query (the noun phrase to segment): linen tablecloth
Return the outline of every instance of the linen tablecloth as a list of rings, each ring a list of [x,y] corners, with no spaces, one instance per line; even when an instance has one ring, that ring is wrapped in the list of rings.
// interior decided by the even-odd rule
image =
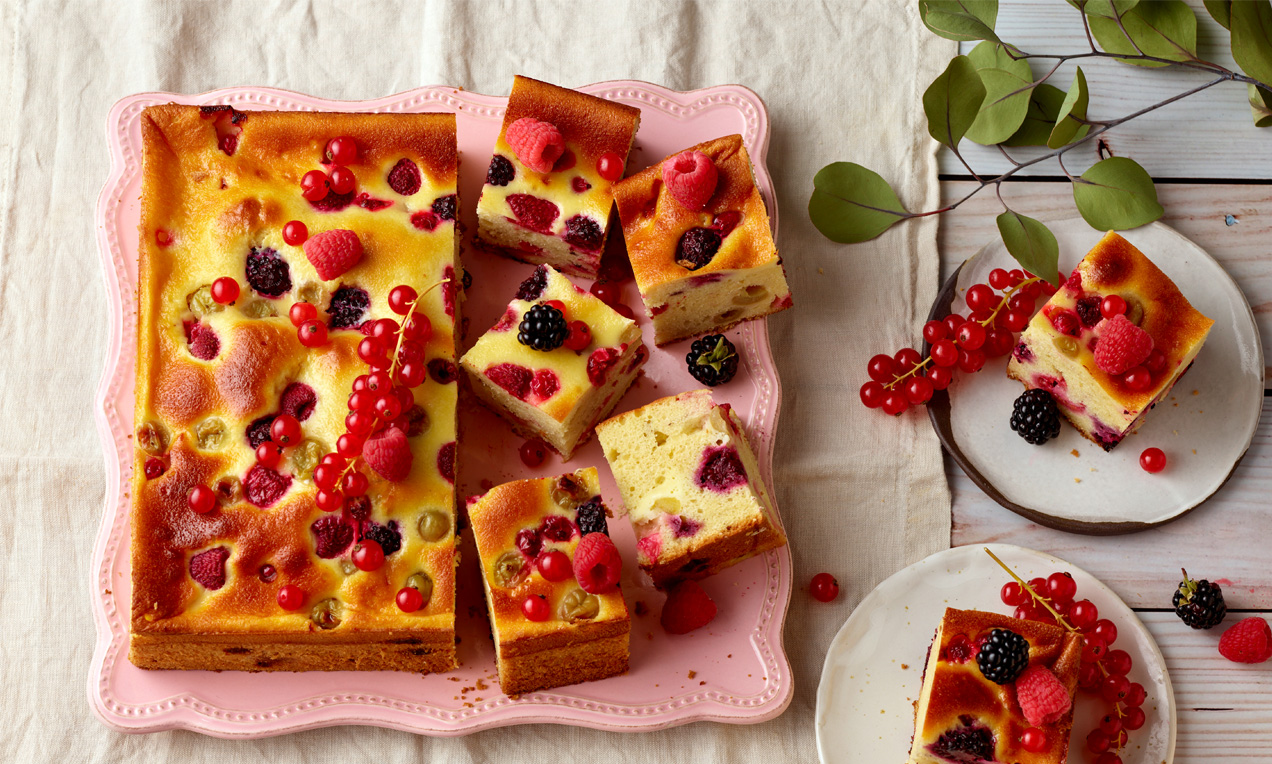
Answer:
[[[899,226],[872,243],[845,248],[822,239],[807,219],[806,205],[814,172],[839,158],[866,164],[891,180],[909,209],[931,208],[939,201],[934,150],[922,117],[920,94],[953,53],[954,45],[925,31],[912,0],[834,3],[693,2],[176,2],[133,0],[100,3],[10,0],[0,4],[4,71],[0,78],[0,311],[0,707],[6,729],[5,758],[12,761],[389,762],[408,761],[807,761],[815,758],[813,712],[820,669],[828,643],[855,603],[883,577],[949,543],[949,499],[938,446],[923,417],[890,418],[862,407],[856,397],[868,355],[912,343],[937,287],[936,221]],[[181,731],[132,737],[110,731],[93,717],[84,691],[94,636],[89,604],[90,556],[104,501],[104,461],[93,422],[92,398],[103,367],[106,335],[104,283],[94,244],[94,204],[108,170],[104,127],[109,106],[127,93],[158,90],[194,93],[230,85],[271,85],[338,99],[366,99],[429,84],[449,84],[484,93],[507,93],[514,72],[569,86],[611,79],[641,79],[684,90],[724,83],[744,83],[766,99],[773,128],[768,161],[781,211],[780,244],[796,306],[770,320],[785,399],[777,440],[775,484],[795,559],[796,587],[785,630],[797,691],[788,712],[772,722],[751,726],[697,724],[657,733],[625,735],[551,725],[521,726],[444,740],[366,727],[331,728],[258,741],[223,741]],[[816,603],[806,593],[808,578],[823,569],[837,575],[844,592],[835,604]]]

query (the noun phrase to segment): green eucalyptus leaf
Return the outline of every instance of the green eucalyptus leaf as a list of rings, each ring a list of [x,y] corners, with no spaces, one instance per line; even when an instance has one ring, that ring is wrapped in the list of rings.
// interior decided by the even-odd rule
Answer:
[[[809,202],[809,213],[811,221],[822,234],[833,241],[841,243],[855,243],[873,239],[899,221],[909,216],[894,191],[879,174],[862,166],[847,162],[836,162],[821,169],[814,177],[814,191]]]
[[[968,139],[983,145],[992,145],[1007,140],[1020,128],[1028,111],[1030,96],[1035,83],[1028,61],[1023,59],[1013,59],[1001,44],[982,41],[967,55],[977,69],[986,93],[975,122],[965,135]]]
[[[1231,42],[1233,58],[1246,74],[1266,84],[1272,84],[1272,3],[1267,0],[1245,0],[1241,2],[1234,2],[1231,7]]]
[[[1047,83],[1042,83],[1033,89],[1024,121],[1016,133],[1000,144],[1007,147],[1022,146],[1041,146],[1046,144],[1058,119],[1061,107],[1065,99],[1065,91]]]
[[[1096,163],[1078,178],[1073,178],[1073,192],[1076,205],[1084,220],[1096,230],[1122,230],[1138,227],[1160,218],[1165,212],[1158,202],[1156,189],[1150,176],[1139,164],[1128,158],[1112,157]]]
[[[956,147],[976,118],[986,92],[975,66],[967,56],[957,56],[923,94],[923,103],[928,122],[928,131],[937,141],[952,148]]]
[[[997,0],[919,0],[919,10],[922,22],[930,31],[944,38],[959,41],[990,40],[999,41],[994,29],[998,10]]]
[[[1249,100],[1255,125],[1261,128],[1272,127],[1272,91],[1264,90],[1252,84],[1247,85],[1249,94]]]
[[[1232,0],[1203,0],[1203,4],[1213,19],[1226,29],[1231,29],[1231,24],[1230,20],[1231,12]]]
[[[1089,93],[1086,79],[1081,67],[1077,67],[1074,82],[1065,97],[1054,127],[1047,140],[1047,147],[1057,149],[1084,137],[1089,130],[1089,126],[1078,121],[1086,118],[1089,101]]]
[[[1052,232],[1041,222],[1008,209],[998,216],[996,220],[1001,237],[1008,251],[1024,270],[1037,274],[1051,274],[1050,280],[1054,285],[1059,286],[1058,262],[1058,243]]]
[[[1095,16],[1109,18],[1114,18],[1122,15],[1138,5],[1139,0],[1067,0],[1071,5],[1081,10],[1089,16]]]
[[[1090,28],[1100,46],[1107,52],[1117,55],[1146,55],[1172,61],[1195,60],[1197,49],[1197,21],[1194,11],[1182,0],[1155,0],[1137,5],[1122,16],[1120,26],[1116,19],[1095,15],[1089,18]],[[1161,62],[1117,59],[1123,63],[1147,67],[1160,67],[1169,65]]]

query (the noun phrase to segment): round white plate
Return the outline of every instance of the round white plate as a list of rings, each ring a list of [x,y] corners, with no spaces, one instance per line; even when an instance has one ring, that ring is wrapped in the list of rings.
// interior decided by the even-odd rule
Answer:
[[[1140,429],[1108,454],[1065,423],[1058,438],[1038,448],[1025,443],[1008,425],[1014,401],[1022,391],[1020,383],[1005,376],[1006,357],[993,360],[980,374],[959,376],[949,390],[948,406],[935,398],[929,411],[940,439],[969,477],[999,503],[1039,523],[1074,532],[1104,534],[1138,531],[1173,520],[1202,503],[1224,484],[1248,448],[1258,424],[1264,396],[1264,359],[1254,316],[1244,295],[1219,263],[1198,246],[1164,224],[1157,223],[1121,233],[1172,279],[1195,308],[1216,322],[1194,364],[1165,399],[1149,413]],[[938,299],[934,314],[969,314],[963,296],[970,285],[987,281],[990,269],[1019,267],[997,240],[966,261]],[[1061,273],[1068,274],[1103,235],[1078,218],[1048,222],[1059,243]],[[1155,475],[1144,472],[1137,462],[1143,449],[1156,446],[1167,454],[1168,469]]]
[[[825,661],[817,695],[816,734],[821,764],[900,764],[908,755],[914,728],[914,700],[918,697],[928,648],[946,607],[1010,613],[998,598],[1001,586],[1011,578],[985,553],[983,544],[939,552],[889,577],[861,602],[832,641]],[[1163,657],[1147,629],[1117,595],[1085,571],[1049,555],[1015,546],[994,544],[987,546],[1025,580],[1057,571],[1070,571],[1078,585],[1078,598],[1087,598],[1119,629],[1115,647],[1129,652],[1135,664],[1128,678],[1146,687],[1145,726],[1133,733],[1122,755],[1123,764],[1171,764],[1174,755],[1176,720],[1174,696]],[[1107,710],[1103,699],[1078,692],[1069,761],[1086,762],[1085,737]]]

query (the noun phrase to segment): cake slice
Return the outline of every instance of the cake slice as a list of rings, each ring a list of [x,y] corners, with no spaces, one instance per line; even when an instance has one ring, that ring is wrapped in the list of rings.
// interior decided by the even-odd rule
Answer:
[[[637,326],[592,295],[580,289],[553,268],[541,265],[523,282],[502,317],[460,360],[477,396],[525,437],[542,439],[567,460],[592,431],[596,423],[612,410],[633,382],[649,355]]]
[[[1006,374],[1029,388],[1050,391],[1060,411],[1084,437],[1110,451],[1142,423],[1147,412],[1167,395],[1196,358],[1214,322],[1194,309],[1175,284],[1135,247],[1115,232],[1109,232],[1095,245],[1060,288],[1030,322],[1014,350]]]
[[[740,135],[731,135],[696,145],[620,182],[614,191],[634,277],[655,330],[655,343],[660,346],[697,334],[722,331],[740,322],[777,312],[793,305],[791,295],[773,238],[765,203],[755,183],[751,162]]]
[[[630,617],[617,582],[621,563],[608,538],[607,511],[602,502],[595,467],[556,477],[522,480],[503,484],[468,500],[468,515],[478,551],[494,641],[501,690],[510,695],[600,679],[624,673],[628,666]],[[586,546],[611,550],[599,585],[584,567],[594,565],[595,555],[586,564],[578,557]],[[587,540],[592,534],[601,534],[603,539]]]
[[[1073,711],[1071,700],[1076,689],[1081,657],[1081,638],[1058,626],[986,612],[947,608],[932,642],[924,670],[922,687],[915,703],[916,716],[914,737],[907,764],[961,764],[965,762],[1001,762],[1005,764],[1061,764],[1066,763]],[[1032,724],[1019,704],[1014,680],[1000,685],[983,674],[977,657],[994,630],[1005,630],[1024,639],[1028,646],[1028,672],[1040,666],[1050,672],[1070,696],[1069,707],[1048,723]],[[1046,735],[1047,747],[1038,753],[1025,750],[1021,745],[1021,734],[1032,726]]]
[[[728,405],[715,405],[708,389],[667,397],[598,424],[598,436],[637,535],[638,563],[661,589],[683,579],[700,578],[786,543],[770,493],[761,478],[758,463],[745,437],[741,421]]]
[[[606,240],[615,182],[622,177],[639,122],[639,109],[517,75],[512,88],[504,118],[477,207],[478,221],[476,243],[496,248],[517,259],[536,264],[548,264],[571,274],[595,279]]]

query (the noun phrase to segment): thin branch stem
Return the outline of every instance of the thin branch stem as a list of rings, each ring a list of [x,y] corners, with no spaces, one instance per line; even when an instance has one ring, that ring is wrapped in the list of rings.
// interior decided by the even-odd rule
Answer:
[[[1008,161],[1014,165],[1019,165],[1020,163],[1008,153],[1006,149],[1000,144],[996,144],[996,146],[1000,152]]]

